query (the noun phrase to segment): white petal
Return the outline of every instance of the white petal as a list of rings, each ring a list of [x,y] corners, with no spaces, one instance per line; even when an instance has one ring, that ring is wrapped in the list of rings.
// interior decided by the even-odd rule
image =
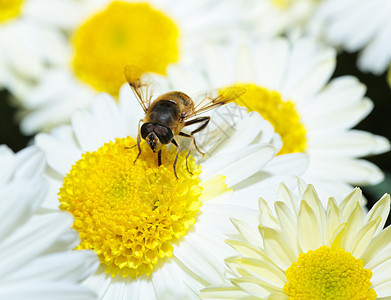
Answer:
[[[99,265],[100,264],[97,255],[91,250],[67,250],[69,251],[60,252],[41,256],[24,265],[23,267],[13,272],[6,278],[11,281],[15,279],[20,281],[29,280],[33,278],[39,278],[40,280],[55,281],[60,281],[75,280],[80,281],[95,272]]]
[[[308,170],[305,174],[305,176],[326,180],[331,179],[336,182],[341,181],[357,185],[372,185],[381,182],[384,178],[383,172],[375,165],[365,160],[336,158],[314,157]]]
[[[0,287],[0,298],[6,300],[17,299],[46,300],[58,299],[59,300],[92,300],[96,299],[95,293],[77,284],[66,282],[42,282],[35,280],[30,280],[28,281],[8,283],[4,286]]]
[[[62,142],[46,134],[40,134],[36,136],[35,141],[36,144],[45,154],[49,165],[60,174],[64,176],[66,174],[70,171],[72,165],[81,158],[81,152],[73,147],[68,146],[68,144]]]
[[[70,228],[73,221],[72,217],[66,213],[58,213],[48,215],[40,216],[36,218],[31,218],[25,225],[4,241],[0,247],[0,254],[8,259],[0,261],[0,274],[4,274],[22,266],[36,256],[45,251],[48,251],[51,246],[53,250],[59,247],[63,249],[63,245],[59,241],[66,241],[67,248],[68,247],[76,246],[74,242],[78,242],[78,233]]]
[[[46,182],[41,178],[34,178],[30,180],[14,180],[7,187],[0,190],[0,201],[2,206],[2,210],[0,210],[0,218],[2,221],[2,225],[0,229],[0,240],[4,240],[17,228],[23,225],[30,217],[33,212],[35,212],[38,206],[43,199],[47,189]]]
[[[390,150],[390,143],[386,138],[363,131],[355,130],[351,130],[347,132],[341,132],[341,134],[318,135],[314,135],[308,138],[308,148],[307,152],[311,155],[322,156],[339,156],[362,157],[362,156],[379,154]]]

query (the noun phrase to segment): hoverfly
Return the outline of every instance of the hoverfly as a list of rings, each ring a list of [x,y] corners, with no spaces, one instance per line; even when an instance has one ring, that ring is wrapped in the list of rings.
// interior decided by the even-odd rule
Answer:
[[[139,121],[138,126],[137,144],[139,152],[134,162],[138,159],[141,153],[140,143],[142,138],[146,140],[153,152],[158,153],[158,165],[161,165],[161,150],[163,145],[171,143],[175,146],[177,151],[173,166],[175,175],[177,179],[176,167],[179,151],[179,146],[174,137],[178,135],[184,137],[191,138],[191,142],[186,159],[186,165],[187,171],[191,174],[188,167],[188,159],[193,145],[201,155],[206,155],[199,150],[195,140],[194,134],[206,128],[210,120],[210,116],[205,116],[195,117],[198,115],[237,99],[246,92],[246,88],[242,87],[229,87],[215,97],[206,97],[196,106],[192,99],[185,93],[178,91],[174,91],[163,94],[152,101],[152,95],[148,89],[150,83],[141,81],[141,71],[128,65],[125,68],[125,76],[138,101],[145,113],[145,117]],[[199,123],[201,125],[188,134],[181,131],[184,127]]]

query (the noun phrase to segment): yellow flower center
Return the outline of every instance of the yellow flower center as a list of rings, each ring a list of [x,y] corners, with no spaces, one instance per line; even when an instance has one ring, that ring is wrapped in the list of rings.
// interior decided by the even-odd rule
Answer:
[[[236,103],[247,108],[248,111],[257,111],[261,116],[272,124],[275,130],[282,138],[283,146],[280,151],[279,154],[302,152],[306,149],[306,128],[301,124],[299,115],[295,108],[295,104],[291,101],[283,101],[280,93],[276,91],[272,91],[254,84],[243,84],[247,89],[246,93],[237,100]]]
[[[282,9],[286,9],[292,4],[292,0],[272,0],[272,4],[277,8]]]
[[[177,172],[179,179],[174,178],[173,163],[176,153],[176,149],[162,150],[162,165],[158,166],[157,156],[145,142],[141,143],[142,154],[134,163],[138,153],[138,147],[129,148],[137,143],[133,138],[127,137],[106,144],[94,152],[87,152],[75,164],[65,178],[59,193],[60,208],[72,213],[75,219],[73,227],[80,233],[81,242],[77,249],[92,249],[97,253],[102,264],[106,265],[106,272],[113,276],[120,274],[134,278],[144,273],[149,275],[157,263],[163,258],[172,256],[174,243],[196,222],[196,214],[201,206],[200,197],[203,189],[198,178],[200,167],[194,162],[194,158],[189,158],[189,168],[194,175],[190,174],[186,169],[186,152],[179,154],[177,165]]]
[[[281,10],[286,10],[291,8],[294,4],[298,2],[299,1],[297,0],[271,0],[274,7]],[[322,1],[320,0],[300,0],[299,2],[304,2],[316,4],[316,3]]]
[[[79,78],[97,90],[107,92],[116,96],[120,87],[125,81],[123,73],[124,65],[132,65],[144,72],[154,72],[164,75],[168,64],[176,62],[179,54],[178,45],[178,29],[172,20],[159,11],[154,9],[148,3],[131,3],[120,1],[112,1],[106,10],[97,14],[87,21],[76,31],[73,41],[75,52],[73,63],[74,72]]]
[[[363,268],[363,264],[362,260],[354,258],[350,253],[342,249],[330,250],[328,246],[323,246],[318,249],[304,253],[299,254],[298,262],[294,262],[286,272],[286,276],[288,280],[283,289],[286,294],[289,295],[289,299],[326,299],[337,300],[341,299],[362,300],[376,299],[376,292],[372,289],[370,289],[371,285],[370,278],[373,276],[371,271]]]
[[[20,15],[22,7],[24,0],[0,0],[0,23],[5,22],[16,17]]]

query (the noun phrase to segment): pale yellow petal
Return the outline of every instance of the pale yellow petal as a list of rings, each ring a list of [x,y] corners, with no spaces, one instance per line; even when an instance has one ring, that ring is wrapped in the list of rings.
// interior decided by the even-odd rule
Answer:
[[[274,292],[276,293],[272,293],[265,299],[270,300],[288,300],[289,298],[289,296],[282,292]]]
[[[214,287],[209,287],[201,290],[200,293],[200,298],[205,299],[240,299],[243,297],[248,297],[248,294],[239,288],[235,286],[218,286]]]
[[[257,247],[253,244],[247,243],[249,242],[234,240],[225,240],[225,242],[233,248],[238,252],[239,252],[241,256],[253,258],[262,259],[266,261],[270,261],[269,260],[265,252],[261,247]]]
[[[330,239],[329,244],[330,249],[334,250],[340,248],[341,248],[341,242],[343,238],[346,231],[345,226],[346,228],[346,223],[342,223],[336,228]]]
[[[250,274],[239,265],[238,262],[242,257],[240,256],[234,256],[226,259],[225,260],[226,265],[230,268],[231,271],[235,273],[235,276],[250,276]]]
[[[239,265],[253,276],[266,282],[271,285],[282,288],[287,281],[285,274],[285,272],[280,269],[274,264],[259,260],[250,258],[243,258],[238,261]]]
[[[247,224],[243,221],[236,219],[232,218],[230,219],[232,223],[236,228],[242,236],[244,239],[258,247],[262,247],[263,243],[262,238],[259,232],[255,231]]]
[[[273,229],[278,229],[279,226],[278,221],[275,217],[270,209],[270,208],[267,203],[263,198],[260,198],[258,204],[259,202],[259,209],[260,215],[259,220],[261,225],[268,227],[275,228]]]
[[[365,250],[361,257],[360,257],[363,261],[365,265],[379,253],[383,251],[386,248],[391,248],[391,226],[388,226],[388,227],[374,237],[371,242]]]
[[[277,201],[275,204],[275,210],[279,220],[281,231],[282,233],[289,243],[296,256],[298,256],[300,252],[302,252],[300,247],[298,243],[297,234],[297,218],[291,211],[285,203]]]
[[[360,203],[362,197],[362,193],[361,189],[357,188],[356,188],[340,203],[339,208],[341,212],[342,221],[346,221],[349,217],[353,209],[356,205],[356,203]]]
[[[259,226],[259,230],[263,238],[264,242],[264,248],[267,254],[274,263],[283,270],[286,270],[291,264],[293,262],[297,261],[297,257],[294,252],[289,246],[286,242],[284,237],[281,234],[281,233],[271,228]]]
[[[327,218],[326,239],[326,244],[330,242],[334,233],[336,229],[340,224],[340,212],[336,203],[335,199],[331,196],[328,201],[327,210]]]
[[[326,237],[326,213],[322,203],[319,198],[313,185],[309,184],[304,194],[303,195],[302,200],[305,200],[308,205],[310,206],[314,213],[322,235],[322,240],[324,241]]]
[[[302,201],[301,204],[298,217],[298,236],[299,242],[303,251],[306,252],[312,249],[316,249],[323,245],[324,243],[320,226],[319,226],[317,217],[311,207],[304,201]]]
[[[342,240],[341,247],[345,249],[346,251],[350,252],[352,251],[354,246],[352,244],[355,237],[359,230],[361,230],[363,223],[364,213],[362,208],[358,202],[356,202],[356,204],[349,217],[347,221],[346,222],[345,232],[344,236]]]
[[[267,297],[270,292],[272,292],[279,291],[274,288],[275,287],[270,286],[263,281],[255,278],[253,277],[241,277],[239,278],[231,279],[231,282],[248,293],[254,296],[261,298]]]
[[[284,183],[280,183],[280,185],[278,193],[278,199],[283,202],[296,214],[297,214],[298,208],[298,202]]]
[[[377,201],[368,213],[365,219],[365,222],[369,222],[375,219],[379,216],[381,217],[381,221],[378,228],[377,227],[377,232],[381,231],[384,227],[386,221],[388,217],[390,210],[390,196],[389,194],[385,194],[379,201]]]
[[[379,216],[378,218],[368,223],[363,227],[361,229],[354,237],[354,238],[351,244],[352,246],[351,252],[354,257],[360,257],[363,252],[371,241],[373,236],[374,236],[378,227],[381,222],[381,218]]]

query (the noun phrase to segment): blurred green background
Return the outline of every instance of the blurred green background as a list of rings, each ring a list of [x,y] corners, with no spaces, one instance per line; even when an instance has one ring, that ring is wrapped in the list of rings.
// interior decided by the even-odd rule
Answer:
[[[380,135],[384,136],[391,140],[391,91],[386,81],[386,74],[379,76],[361,73],[356,67],[357,53],[341,53],[337,59],[337,67],[333,77],[345,75],[354,75],[367,86],[367,91],[366,96],[373,100],[375,105],[373,111],[368,117],[358,124],[355,128],[365,130]],[[32,137],[22,135],[15,119],[16,108],[11,105],[9,99],[9,94],[4,89],[0,93],[0,144],[6,144],[15,151],[18,151],[25,147]],[[382,169],[386,175],[386,180],[377,185],[369,187],[362,187],[363,191],[368,200],[368,209],[385,193],[391,194],[391,152],[367,158],[370,161],[374,163]],[[387,224],[390,224],[391,218],[389,217]]]

